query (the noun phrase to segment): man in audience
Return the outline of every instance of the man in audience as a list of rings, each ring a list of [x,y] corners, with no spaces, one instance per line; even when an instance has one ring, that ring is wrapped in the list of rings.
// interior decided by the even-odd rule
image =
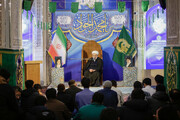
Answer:
[[[133,85],[135,91],[135,89],[142,89],[142,85],[141,82],[137,81],[135,81]],[[144,91],[145,97],[145,99],[150,96],[150,93]],[[131,93],[128,97],[128,100],[132,99],[131,98]]]
[[[85,76],[81,81],[81,83],[84,88],[84,90],[80,92],[79,91],[76,95],[75,101],[78,107],[78,109],[85,105],[90,104],[92,99],[92,97],[94,93],[93,92],[89,90],[90,83],[90,79],[89,78],[85,78]]]
[[[27,80],[25,83],[26,89],[22,91],[21,97],[22,97],[21,103],[23,104],[21,104],[24,111],[25,112],[29,111],[32,107],[34,103],[35,98],[40,94],[33,88],[34,81],[32,80]]]
[[[42,93],[42,88],[40,84],[36,84],[35,83],[34,88],[39,94],[40,95],[46,97],[44,93]]]
[[[0,71],[0,84],[8,84],[9,82],[10,77],[10,73],[5,69],[1,68]]]
[[[117,111],[113,108],[110,107],[108,108],[103,109],[100,116],[100,120],[120,120],[120,118],[118,116]]]
[[[116,108],[118,103],[117,93],[115,91],[111,90],[112,85],[111,81],[107,80],[108,81],[105,81],[103,85],[104,89],[98,91],[98,92],[103,94],[104,96],[104,101],[103,102],[106,107],[111,107]]]
[[[101,111],[106,107],[103,105],[102,105],[104,97],[105,96],[101,93],[95,92],[92,98],[92,103],[89,105],[84,106],[80,108],[80,109],[74,118],[74,120],[99,120],[100,118]]]
[[[166,95],[166,89],[164,85],[162,84],[158,84],[156,87],[156,92],[151,96],[153,97],[147,97],[147,101],[149,105],[150,109],[151,110],[153,114],[155,114],[157,109],[162,106],[168,103],[169,103],[169,97],[167,93]]]
[[[171,105],[167,104],[167,105],[160,107],[156,112],[156,120],[180,120],[180,116],[179,118],[178,113],[176,109],[173,109],[175,108]]]
[[[21,97],[22,89],[18,86],[14,86],[11,88],[13,88],[17,102],[18,102],[18,106],[20,107],[21,105]]]
[[[169,92],[170,100],[175,109],[177,109],[178,112],[179,110],[179,118],[180,116],[180,90],[176,89],[173,89]]]
[[[143,100],[145,99],[145,95],[143,91],[140,89],[136,89],[132,91],[131,96],[131,100],[128,101],[124,103],[122,107],[117,108],[118,115],[120,118],[120,120],[152,120],[153,118],[152,114],[148,110],[148,105],[147,101]]]
[[[117,104],[118,107],[122,106],[122,105],[124,102],[123,98],[123,94],[122,94],[121,90],[117,89],[117,82],[114,80],[112,80],[111,83],[112,83],[112,87],[111,90],[115,91],[117,93],[118,99],[118,106]]]
[[[68,109],[65,104],[60,101],[56,99],[56,90],[53,88],[51,88],[46,91],[46,95],[48,100],[46,104],[46,107],[50,110],[54,112],[58,119],[59,120],[66,120],[71,118],[71,113]]]
[[[71,80],[67,83],[69,84],[69,88],[65,90],[66,95],[67,94],[70,94],[72,98],[73,107],[73,111],[75,107],[77,110],[77,106],[75,106],[75,99],[76,93],[77,93],[83,90],[79,88],[78,88],[76,83],[75,80]]]
[[[142,83],[143,83],[144,88],[142,90],[146,92],[149,92],[151,96],[155,93],[155,88],[154,90],[151,86],[151,79],[149,78],[145,78]]]
[[[155,81],[157,85],[160,84],[164,84],[164,77],[160,75],[156,75],[155,77]]]
[[[73,110],[72,98],[70,94],[66,94],[65,92],[65,88],[64,84],[59,84],[57,88],[58,92],[57,95],[57,99],[64,103],[69,109],[72,113],[74,109]]]

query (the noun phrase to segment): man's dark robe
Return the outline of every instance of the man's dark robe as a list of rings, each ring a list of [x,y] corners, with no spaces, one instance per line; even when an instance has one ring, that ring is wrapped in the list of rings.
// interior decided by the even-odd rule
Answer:
[[[100,78],[102,77],[100,77],[102,73],[103,62],[101,58],[98,57],[94,62],[93,58],[90,58],[87,63],[84,70],[84,77],[86,77],[90,79],[90,82],[91,86],[95,86],[93,85],[98,86],[100,85]],[[93,69],[97,71],[94,72],[89,72],[89,69]]]

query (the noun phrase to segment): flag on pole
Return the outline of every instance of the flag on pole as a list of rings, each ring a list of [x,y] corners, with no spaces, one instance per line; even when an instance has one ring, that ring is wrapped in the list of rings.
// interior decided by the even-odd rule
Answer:
[[[55,57],[57,56],[61,56],[62,60],[62,64],[63,66],[66,62],[66,51],[67,41],[65,36],[60,27],[59,25],[58,27],[55,34],[52,42],[48,51],[49,54],[55,63]]]
[[[114,61],[120,65],[121,67],[125,66],[125,60],[126,56],[130,56],[129,57],[131,56],[132,58],[136,55],[137,51],[135,47],[134,43],[128,33],[125,27],[123,25],[123,27],[120,34],[119,39],[117,42],[115,50],[113,56],[113,61]]]

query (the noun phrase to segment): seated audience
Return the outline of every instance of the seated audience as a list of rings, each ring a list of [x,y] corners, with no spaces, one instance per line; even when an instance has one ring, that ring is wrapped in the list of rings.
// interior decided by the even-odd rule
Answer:
[[[115,91],[117,93],[118,99],[118,106],[117,104],[118,107],[122,106],[122,105],[124,102],[123,95],[121,91],[122,90],[117,89],[117,82],[114,80],[112,80],[111,83],[112,83],[112,87],[111,90]]]
[[[34,101],[34,105],[30,110],[30,111],[26,113],[26,120],[38,120],[37,117],[39,113],[40,115],[41,111],[46,110],[48,109],[45,107],[46,102],[46,98],[43,96],[37,96]]]
[[[105,106],[101,104],[103,104],[104,95],[101,93],[95,92],[92,98],[92,103],[89,105],[84,106],[80,108],[77,114],[75,115],[74,120],[99,120],[100,118],[101,111],[105,108]]]
[[[117,112],[114,108],[108,107],[110,108],[104,108],[106,109],[102,110],[100,117],[100,120],[120,120],[118,116]]]
[[[75,107],[75,99],[76,93],[80,92],[81,91],[83,90],[79,88],[78,88],[76,83],[75,80],[71,80],[67,83],[69,84],[69,88],[65,90],[66,95],[67,94],[70,94],[72,98],[73,108],[74,111],[74,108],[78,109],[76,105]]]
[[[46,91],[46,95],[48,100],[46,104],[46,107],[50,110],[54,112],[57,118],[57,120],[69,120],[71,117],[71,113],[64,103],[56,99],[56,90],[53,88],[51,88]]]
[[[0,84],[8,84],[9,82],[10,77],[10,73],[5,69],[1,68],[0,71]]]
[[[164,77],[160,75],[156,75],[155,77],[155,81],[157,85],[160,84],[164,84]]]
[[[146,92],[150,93],[151,97],[155,92],[155,88],[154,90],[151,86],[151,79],[149,78],[145,78],[142,83],[143,83],[144,88],[142,90]]]
[[[21,105],[21,97],[22,89],[20,87],[16,86],[14,86],[13,89],[15,93],[16,100],[17,100],[19,108]]]
[[[0,120],[19,120],[18,115],[19,115],[19,111],[18,104],[16,99],[15,94],[11,86],[7,84],[0,84]]]
[[[46,97],[44,93],[42,93],[42,88],[40,84],[36,84],[35,83],[34,88],[39,94],[40,95]]]
[[[179,118],[178,113],[176,109],[173,109],[175,108],[171,105],[167,104],[167,105],[160,107],[156,112],[156,120],[180,120],[180,116]]]
[[[151,113],[148,109],[148,105],[147,101],[143,100],[145,99],[145,95],[144,92],[140,89],[135,89],[134,91],[133,89],[131,96],[131,100],[128,101],[124,103],[122,107],[118,107],[117,109],[118,115],[120,118],[120,120],[152,120],[153,118],[152,114]]]
[[[33,88],[34,81],[32,80],[27,80],[25,83],[26,89],[22,91],[21,97],[22,97],[21,101],[21,105],[24,111],[25,112],[29,111],[32,107],[34,103],[35,98],[39,95],[37,91]]]
[[[168,103],[169,103],[169,97],[167,93],[166,95],[166,89],[164,85],[162,84],[158,84],[156,87],[156,92],[151,96],[153,97],[147,97],[147,101],[149,105],[150,109],[151,110],[153,114],[155,114],[157,109],[162,106]]]
[[[90,84],[90,80],[91,79],[87,78],[84,77],[81,81],[81,83],[84,88],[84,90],[80,92],[79,91],[76,95],[75,102],[78,107],[78,109],[85,105],[90,104],[92,99],[92,97],[94,93],[95,92],[90,91],[89,88]]]
[[[135,89],[142,89],[142,85],[141,82],[137,81],[135,81],[133,85],[135,91]],[[150,94],[150,93],[144,91],[145,97],[145,98],[151,95]],[[128,100],[132,99],[131,98],[131,93],[128,97]]]
[[[108,81],[105,81],[103,85],[104,89],[98,91],[98,92],[103,94],[104,95],[104,99],[103,104],[107,107],[111,107],[116,108],[118,103],[117,93],[115,91],[111,90],[112,85],[111,81],[107,80]]]
[[[172,89],[169,93],[170,100],[172,104],[177,110],[178,112],[179,110],[179,116],[180,114],[180,90],[176,89]]]
[[[72,98],[70,94],[66,94],[65,92],[65,88],[64,84],[59,84],[57,88],[58,92],[57,95],[57,99],[64,103],[68,108],[72,113],[73,111],[73,109]]]

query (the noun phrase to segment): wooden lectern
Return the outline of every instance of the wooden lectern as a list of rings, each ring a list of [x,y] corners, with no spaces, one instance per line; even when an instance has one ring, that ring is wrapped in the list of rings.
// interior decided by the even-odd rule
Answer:
[[[40,63],[41,65],[42,61],[25,61],[25,81],[28,80],[33,80],[34,82],[34,84],[40,84]]]

